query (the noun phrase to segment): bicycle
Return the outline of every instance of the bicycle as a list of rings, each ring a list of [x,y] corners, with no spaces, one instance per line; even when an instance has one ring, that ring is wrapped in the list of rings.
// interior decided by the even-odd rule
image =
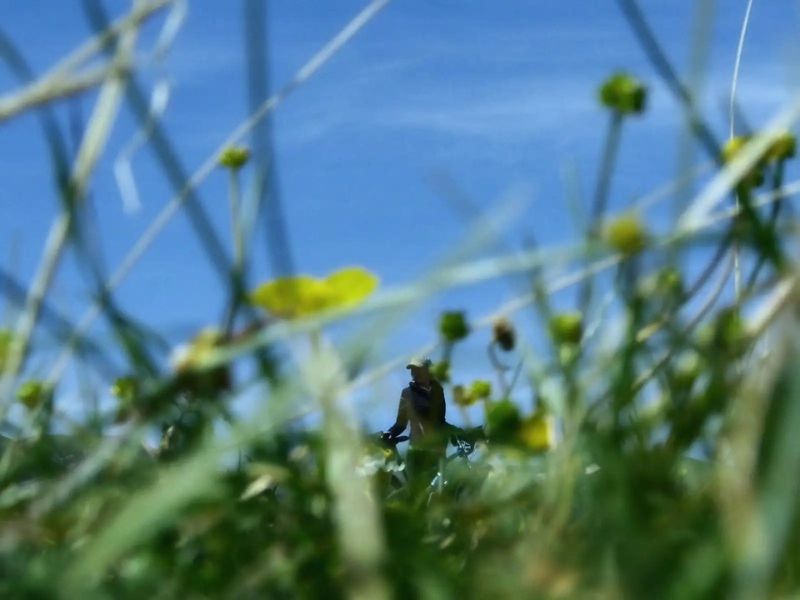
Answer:
[[[482,427],[466,430],[447,424],[446,430],[449,443],[457,449],[454,453],[439,458],[435,473],[425,487],[428,491],[426,504],[429,504],[434,495],[441,495],[448,484],[447,474],[448,466],[458,459],[463,460],[467,469],[471,469],[469,457],[474,451],[476,442],[485,438]],[[397,449],[398,444],[409,439],[409,436],[392,436],[387,433],[380,433],[376,436],[383,447],[390,450],[391,455],[386,458],[385,465],[394,465],[388,469],[384,466],[384,471],[389,470],[391,473],[390,482],[393,489],[389,492],[390,496],[400,491],[410,489],[412,481],[407,469],[408,457],[404,460]],[[403,477],[399,476],[402,471]]]

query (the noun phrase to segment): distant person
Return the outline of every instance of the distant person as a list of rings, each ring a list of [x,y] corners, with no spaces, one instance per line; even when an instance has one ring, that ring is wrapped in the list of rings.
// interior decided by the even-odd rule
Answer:
[[[410,445],[406,461],[409,469],[409,477],[420,483],[427,483],[426,477],[433,478],[439,465],[439,460],[443,458],[446,450],[448,426],[445,421],[446,405],[443,388],[430,374],[431,361],[427,358],[417,358],[409,362],[406,368],[410,370],[412,381],[401,392],[396,421],[384,435],[388,438],[398,437],[410,425]]]

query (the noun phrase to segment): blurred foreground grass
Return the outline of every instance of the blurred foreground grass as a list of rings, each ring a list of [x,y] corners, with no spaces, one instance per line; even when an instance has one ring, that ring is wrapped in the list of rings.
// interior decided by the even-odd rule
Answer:
[[[524,597],[533,598],[785,598],[800,594],[800,437],[800,357],[795,232],[784,175],[795,154],[795,105],[762,132],[719,143],[662,51],[634,1],[620,0],[622,10],[715,168],[666,237],[651,233],[638,204],[622,215],[605,214],[621,131],[632,118],[646,118],[647,87],[628,73],[615,73],[599,88],[598,99],[609,111],[608,136],[587,218],[585,242],[575,247],[532,250],[490,261],[450,264],[408,288],[375,292],[376,278],[361,268],[342,269],[324,279],[290,275],[256,287],[249,276],[254,223],[265,208],[262,188],[243,198],[238,177],[247,168],[261,184],[271,172],[266,148],[244,149],[240,140],[379,12],[385,2],[372,3],[271,98],[255,83],[253,114],[192,176],[181,165],[130,67],[137,28],[161,10],[180,20],[180,1],[134,1],[132,12],[110,27],[99,2],[85,3],[99,36],[39,79],[28,73],[23,56],[3,37],[3,57],[23,82],[18,92],[0,100],[4,120],[34,108],[41,117],[62,202],[41,267],[28,287],[3,274],[8,300],[18,306],[17,319],[0,332],[0,415],[7,430],[0,451],[0,598]],[[403,460],[357,426],[352,400],[356,390],[406,360],[375,366],[361,337],[334,348],[324,334],[327,324],[381,317],[371,336],[388,330],[407,306],[453,285],[495,280],[512,273],[528,275],[529,293],[481,321],[459,312],[445,312],[432,335],[436,375],[446,386],[450,407],[483,404],[484,434],[471,457],[448,460],[438,483],[414,489],[405,483]],[[85,192],[121,103],[130,102],[175,190],[175,197],[115,274],[90,269],[97,305],[75,326],[47,306],[48,291],[64,250],[71,247],[93,267],[84,229]],[[224,318],[168,357],[154,332],[129,317],[115,304],[113,290],[179,208],[186,210],[230,292]],[[99,369],[110,355],[124,356],[126,367],[105,376],[116,403],[77,423],[63,418],[58,388],[72,356]],[[226,253],[192,193],[214,167],[230,172],[233,249]],[[450,382],[452,349],[481,326],[493,328],[487,357],[498,381]],[[101,90],[75,155],[68,152],[50,106],[65,96],[99,86]],[[37,328],[61,339],[62,354],[46,377],[31,378]],[[101,314],[115,333],[116,348],[106,349],[88,337],[89,323]],[[229,408],[235,397],[256,393],[260,411],[241,420]],[[568,311],[553,306],[552,295],[571,285],[579,288],[577,307]],[[515,311],[534,309],[542,335],[515,326]],[[521,379],[537,392],[533,410],[523,410],[515,400]],[[251,75],[265,67],[257,44],[248,53]],[[319,429],[304,428],[299,417],[321,414]],[[237,378],[233,364],[249,364],[250,378]],[[109,63],[83,66],[104,52]],[[264,37],[256,18],[248,35]]]

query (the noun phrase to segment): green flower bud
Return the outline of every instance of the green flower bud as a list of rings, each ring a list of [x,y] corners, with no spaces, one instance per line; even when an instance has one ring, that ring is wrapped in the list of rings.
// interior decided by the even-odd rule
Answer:
[[[486,400],[490,398],[492,394],[492,387],[490,382],[485,380],[475,380],[471,385],[469,392],[469,396],[473,399],[473,402],[477,400]]]
[[[489,407],[487,413],[487,431],[490,441],[501,442],[507,442],[516,441],[521,425],[521,419],[518,407],[514,402],[508,399],[493,403]]]
[[[705,324],[697,333],[697,343],[704,355],[710,359],[718,359],[724,357],[735,357],[745,350],[750,341],[744,320],[735,308],[723,308],[710,323]]]
[[[16,394],[18,400],[30,410],[37,408],[50,399],[52,395],[52,389],[47,386],[42,380],[30,380],[23,383],[18,389]]]
[[[647,247],[648,241],[648,234],[640,219],[634,213],[627,213],[618,217],[607,224],[604,231],[604,239],[609,246],[618,252],[627,256],[631,256],[639,253]]]
[[[568,368],[574,365],[578,358],[580,353],[580,346],[572,343],[565,343],[558,346],[558,358],[560,365],[564,368]]]
[[[672,303],[680,300],[683,296],[684,291],[683,278],[680,271],[672,267],[668,267],[656,273],[647,276],[637,285],[637,291],[640,297],[644,300],[649,300],[658,299]]]
[[[113,396],[126,403],[132,402],[138,393],[138,382],[135,378],[128,376],[116,379],[111,387],[110,391]]]
[[[599,98],[603,105],[621,115],[634,114],[639,114],[644,111],[646,103],[647,89],[638,79],[624,72],[614,74],[603,83],[599,91]]]
[[[658,277],[658,288],[660,293],[668,297],[678,297],[683,295],[684,290],[682,273],[674,267],[667,267],[659,272]]]
[[[250,154],[248,148],[233,146],[225,149],[221,154],[218,160],[219,165],[227,169],[237,170],[244,166],[248,162]]]
[[[442,337],[446,342],[453,343],[465,338],[470,332],[470,328],[463,311],[449,311],[442,314],[439,324],[439,330]]]
[[[689,391],[694,383],[700,375],[702,371],[703,365],[701,357],[697,352],[692,351],[688,351],[679,356],[676,362],[676,367],[674,373],[674,384],[680,390],[685,391]]]
[[[560,345],[565,344],[580,344],[583,334],[583,315],[579,312],[575,311],[556,314],[551,317],[548,324],[548,328],[553,341]]]
[[[450,365],[449,361],[440,361],[433,364],[430,369],[430,373],[435,380],[442,382],[450,382]]]
[[[734,309],[725,309],[720,312],[715,323],[715,337],[717,342],[724,348],[730,349],[735,353],[744,349],[748,342],[748,336],[745,323],[738,311]]]
[[[455,403],[459,406],[465,407],[473,405],[476,399],[470,394],[468,394],[464,386],[460,384],[453,386],[452,392],[452,396]]]

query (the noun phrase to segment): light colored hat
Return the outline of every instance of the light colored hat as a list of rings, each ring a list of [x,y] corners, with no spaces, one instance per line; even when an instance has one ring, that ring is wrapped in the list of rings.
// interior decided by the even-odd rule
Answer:
[[[407,369],[411,369],[412,367],[425,368],[430,368],[433,362],[429,358],[425,357],[416,357],[409,361],[406,367]]]

